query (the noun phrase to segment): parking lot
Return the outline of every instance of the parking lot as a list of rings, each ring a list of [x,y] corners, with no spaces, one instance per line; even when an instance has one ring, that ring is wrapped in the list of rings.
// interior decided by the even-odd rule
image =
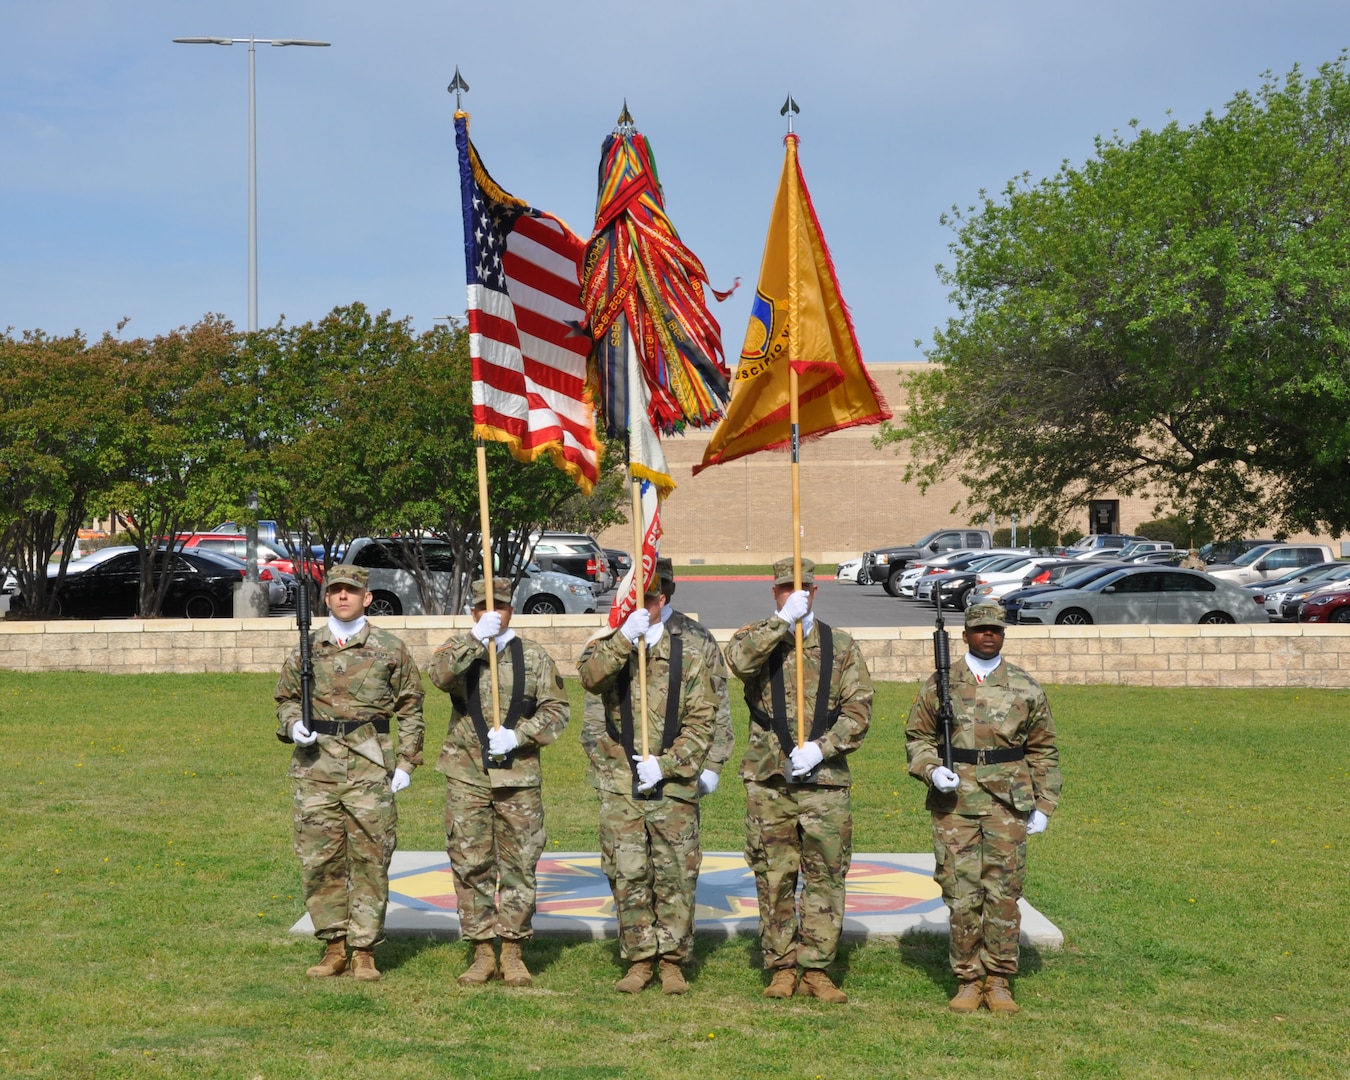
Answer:
[[[774,610],[770,579],[766,576],[757,580],[729,580],[721,578],[677,577],[675,605],[680,610],[697,614],[699,621],[709,628],[735,628],[768,616]],[[888,596],[880,586],[860,586],[850,583],[836,583],[833,578],[819,579],[815,610],[826,623],[843,628],[852,627],[922,626],[933,624],[934,612],[931,607]],[[948,611],[943,615],[950,625],[959,625],[961,614]],[[603,610],[613,596],[611,592],[600,601]]]

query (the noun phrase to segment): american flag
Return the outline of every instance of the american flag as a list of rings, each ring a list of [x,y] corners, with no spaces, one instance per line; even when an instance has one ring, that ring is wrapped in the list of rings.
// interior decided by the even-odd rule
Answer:
[[[558,218],[533,208],[501,189],[485,170],[468,136],[467,115],[459,112],[455,120],[462,198],[475,436],[508,443],[515,457],[528,462],[547,452],[588,494],[598,478],[598,451],[593,409],[585,396],[586,363],[591,344],[589,336],[576,328],[584,321],[578,273],[586,245]]]

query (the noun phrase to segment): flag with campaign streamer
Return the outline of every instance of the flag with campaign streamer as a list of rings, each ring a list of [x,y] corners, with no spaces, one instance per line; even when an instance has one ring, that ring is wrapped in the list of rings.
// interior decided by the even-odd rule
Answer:
[[[719,325],[708,309],[704,288],[708,280],[703,264],[681,240],[665,209],[664,198],[649,142],[635,128],[626,106],[615,130],[603,143],[594,233],[587,245],[582,278],[582,295],[593,345],[589,375],[609,438],[621,438],[639,418],[632,402],[645,396],[646,423],[655,435],[679,432],[687,426],[707,427],[719,420],[728,395],[728,377]],[[635,355],[643,387],[633,384],[630,358]],[[669,477],[652,477],[665,492],[674,486]],[[720,301],[731,293],[712,291]]]
[[[461,111],[455,117],[463,216],[473,393],[474,434],[482,439],[505,442],[517,458],[528,462],[546,453],[588,494],[598,479],[600,448],[585,377],[591,339],[579,328],[586,315],[581,304],[580,271],[585,245],[558,217],[536,209],[502,189],[487,172],[468,136],[468,115]]]
[[[771,217],[759,281],[725,419],[713,433],[695,475],[703,469],[764,450],[790,446],[789,367],[798,373],[799,437],[806,438],[854,426],[882,423],[892,415],[862,361],[852,322],[841,295],[835,271],[797,159],[797,136],[789,133],[784,166]]]

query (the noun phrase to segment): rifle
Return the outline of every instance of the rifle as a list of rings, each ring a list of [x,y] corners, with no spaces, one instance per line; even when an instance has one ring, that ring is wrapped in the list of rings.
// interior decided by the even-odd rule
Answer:
[[[936,624],[933,639],[939,701],[939,717],[942,727],[944,766],[950,771],[954,770],[951,740],[954,712],[951,700],[950,683],[951,662],[949,636],[946,630],[941,609],[940,591],[935,583],[933,591],[935,600]]]
[[[312,695],[314,680],[314,671],[312,659],[310,634],[311,626],[311,615],[309,589],[309,576],[302,570],[298,578],[299,589],[297,593],[297,620],[300,638],[300,676],[302,721],[306,729],[313,732],[312,709]],[[303,569],[304,563],[303,558],[301,564]]]

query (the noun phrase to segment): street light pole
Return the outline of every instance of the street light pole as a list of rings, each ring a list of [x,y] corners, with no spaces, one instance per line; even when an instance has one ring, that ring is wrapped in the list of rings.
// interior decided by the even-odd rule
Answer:
[[[330,47],[330,42],[301,39],[258,39],[251,33],[248,38],[223,38],[205,37],[172,39],[175,43],[231,46],[236,43],[248,43],[249,65],[248,168],[249,172],[248,217],[248,331],[253,334],[258,330],[256,111],[256,44],[269,44],[275,47],[299,46],[310,47]],[[257,490],[249,492],[248,506],[255,521],[246,526],[246,563],[245,580],[235,615],[250,614],[265,616],[267,611],[266,595],[259,578],[257,558],[257,532],[256,519],[258,507]]]

